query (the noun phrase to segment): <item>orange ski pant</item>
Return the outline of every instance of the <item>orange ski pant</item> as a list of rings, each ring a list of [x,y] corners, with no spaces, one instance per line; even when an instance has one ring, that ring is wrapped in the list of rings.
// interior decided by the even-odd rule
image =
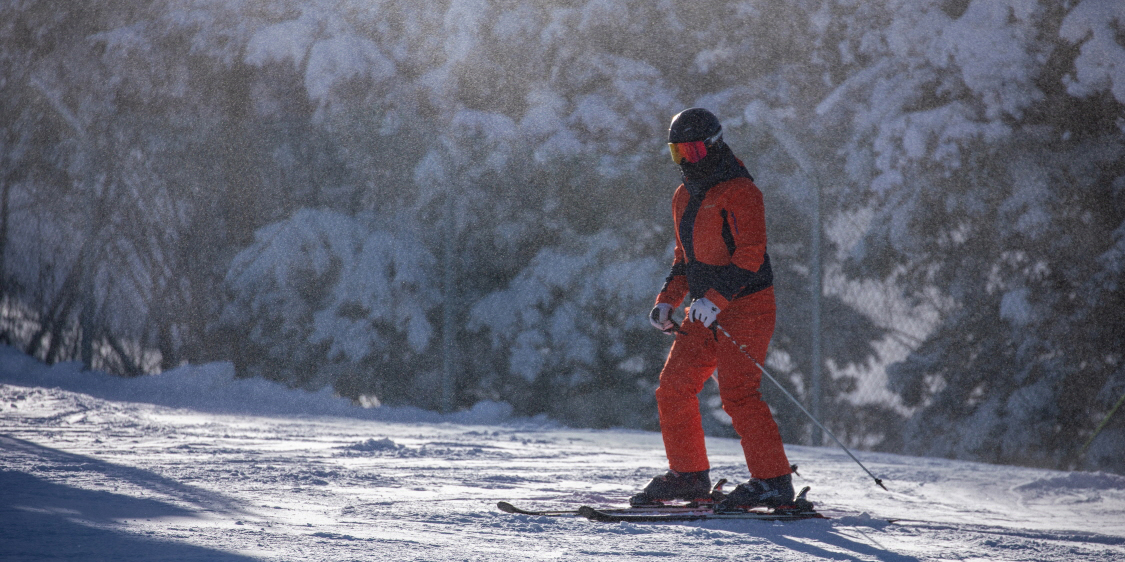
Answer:
[[[661,431],[670,468],[678,472],[695,472],[709,469],[698,396],[708,378],[716,371],[723,408],[733,421],[733,427],[740,437],[747,465],[752,477],[766,479],[788,474],[791,470],[776,423],[760,392],[761,371],[729,338],[697,322],[685,321],[672,346],[661,373],[656,394]],[[730,302],[716,319],[752,357],[763,363],[775,325],[776,311],[773,289],[769,288]]]

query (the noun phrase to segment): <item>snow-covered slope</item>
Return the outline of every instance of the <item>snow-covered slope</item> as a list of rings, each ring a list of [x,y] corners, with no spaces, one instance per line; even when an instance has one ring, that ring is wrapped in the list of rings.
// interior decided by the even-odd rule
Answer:
[[[860,456],[891,490],[884,493],[838,449],[789,446],[791,457],[801,468],[797,484],[812,486],[810,496],[831,519],[784,523],[750,521],[664,524],[596,524],[583,519],[512,516],[494,509],[498,499],[546,509],[621,502],[664,466],[659,435],[633,431],[572,430],[540,420],[513,419],[497,404],[449,417],[413,410],[355,408],[330,396],[290,391],[261,381],[231,381],[222,365],[185,368],[141,380],[126,381],[65,366],[46,367],[6,347],[0,349],[0,560],[584,560],[660,558],[771,560],[1125,560],[1125,477],[1098,473],[1072,473],[866,453]],[[737,442],[719,438],[709,442],[715,477],[746,478]]]

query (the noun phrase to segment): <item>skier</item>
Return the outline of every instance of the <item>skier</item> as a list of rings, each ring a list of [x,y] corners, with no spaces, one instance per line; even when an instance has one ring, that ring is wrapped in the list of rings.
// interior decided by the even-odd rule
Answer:
[[[751,479],[739,485],[726,497],[727,504],[742,507],[777,507],[795,500],[790,467],[775,420],[760,393],[761,370],[729,339],[718,337],[713,325],[717,322],[756,360],[763,362],[774,328],[776,312],[770,259],[766,251],[766,231],[763,197],[747,170],[723,140],[721,123],[710,111],[692,107],[673,117],[667,137],[673,161],[680,166],[683,182],[674,193],[672,202],[675,231],[675,257],[668,277],[649,316],[653,326],[676,336],[661,373],[656,393],[661,431],[669,464],[668,473],[656,477],[629,502],[636,507],[676,499],[691,500],[711,498],[709,467],[697,394],[716,370],[722,404],[740,438]],[[670,315],[688,296],[691,300],[682,326],[677,327]]]

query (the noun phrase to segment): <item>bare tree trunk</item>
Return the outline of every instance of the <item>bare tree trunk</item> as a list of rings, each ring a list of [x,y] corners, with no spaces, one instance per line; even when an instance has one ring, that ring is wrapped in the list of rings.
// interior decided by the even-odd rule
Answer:
[[[12,182],[8,179],[5,179],[0,186],[0,280],[5,279],[6,250],[8,245],[8,221],[10,210],[10,195]]]
[[[121,361],[123,371],[126,376],[135,378],[143,375],[144,373],[123,347],[118,339],[111,335],[107,335],[106,339],[111,348],[118,356]]]
[[[69,272],[54,300],[40,319],[39,328],[31,338],[25,351],[28,355],[36,356],[41,348],[46,337],[50,336],[51,343],[43,360],[50,362],[51,355],[57,352],[57,347],[62,331],[59,326],[65,326],[65,317],[69,315],[75,300],[79,292],[78,288],[84,268],[86,252],[89,244],[85,243],[78,254],[78,259]]]
[[[161,359],[160,368],[162,372],[176,367],[179,362],[179,355],[174,337],[172,331],[171,318],[158,317],[156,320],[159,324],[157,331],[157,348],[161,355]]]
[[[50,343],[44,359],[46,363],[52,364],[65,359],[63,355],[65,342],[64,337],[75,303],[78,299],[78,291],[68,291],[60,296],[60,301],[62,305],[57,314],[53,316],[48,324],[49,328],[47,334],[50,338]]]
[[[79,350],[80,360],[86,370],[93,370],[93,362],[94,316],[95,301],[91,281],[87,278],[84,288],[81,309],[79,315]]]

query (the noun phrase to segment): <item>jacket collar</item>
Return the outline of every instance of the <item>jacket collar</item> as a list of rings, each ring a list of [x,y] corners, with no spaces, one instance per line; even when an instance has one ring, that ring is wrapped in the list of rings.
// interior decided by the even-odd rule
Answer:
[[[719,146],[714,148],[705,158],[694,164],[686,163],[681,165],[684,186],[693,197],[702,200],[710,189],[720,183],[739,177],[745,177],[752,180],[750,174],[724,142]]]

